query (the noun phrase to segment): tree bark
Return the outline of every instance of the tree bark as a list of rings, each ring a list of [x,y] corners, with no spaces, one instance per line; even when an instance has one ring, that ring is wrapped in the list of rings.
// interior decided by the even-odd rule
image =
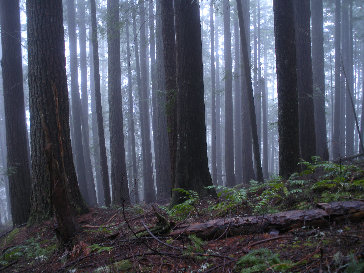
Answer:
[[[29,85],[31,131],[30,136],[31,141],[32,183],[31,222],[39,222],[50,217],[52,213],[52,192],[50,176],[45,151],[46,144],[44,131],[41,124],[42,116],[50,131],[50,141],[53,145],[53,154],[56,161],[61,162],[63,157],[65,174],[67,178],[65,187],[66,187],[68,201],[77,214],[87,212],[87,208],[82,199],[77,182],[77,178],[73,162],[70,134],[69,119],[69,106],[65,65],[65,50],[63,20],[62,1],[58,0],[53,2],[29,0],[27,4],[28,61],[29,65],[28,81]],[[59,125],[58,127],[55,101],[59,102]],[[59,135],[62,140],[63,147],[62,152],[59,143]],[[58,92],[55,98],[53,90]],[[63,131],[58,132],[59,126]]]
[[[323,24],[323,0],[311,0],[312,32],[312,56],[313,78],[313,92],[315,116],[316,144],[316,149],[317,155],[321,157],[321,159],[325,161],[329,159],[329,155],[327,141],[327,133],[325,113],[325,82],[324,59],[324,47]]]
[[[178,132],[177,155],[176,180],[176,188],[182,188],[186,190],[194,190],[202,196],[205,196],[215,191],[206,189],[206,186],[212,186],[212,182],[208,167],[206,136],[204,93],[202,56],[201,33],[201,29],[199,11],[199,3],[196,1],[187,1],[175,0],[176,18],[176,38],[177,60],[177,85],[178,89],[177,102],[177,124]],[[174,191],[172,197],[172,205],[182,201],[184,196],[179,192]]]
[[[5,0],[0,3],[1,34],[2,52],[2,57],[1,61],[3,81],[4,103],[4,109],[6,129],[7,159],[7,167],[9,186],[11,209],[12,219],[15,226],[25,223],[28,219],[30,211],[31,179],[28,152],[27,131],[26,127],[23,84],[22,57],[19,1],[15,0]]]
[[[128,182],[126,169],[125,152],[124,142],[123,123],[122,101],[121,90],[121,76],[120,53],[120,39],[119,16],[119,0],[107,0],[107,15],[108,13],[107,28],[108,56],[108,88],[109,110],[110,145],[111,161],[112,204],[116,205],[121,205],[123,201],[130,202],[129,195]]]
[[[298,99],[299,127],[300,152],[301,158],[307,161],[311,161],[311,158],[316,155],[316,144],[315,125],[314,112],[313,91],[312,68],[311,50],[310,21],[310,0],[294,0],[295,16],[295,26],[296,48],[297,79]]]
[[[274,26],[276,53],[277,77],[278,101],[278,120],[279,142],[279,172],[282,177],[287,178],[293,173],[298,170],[299,150],[299,130],[298,107],[297,79],[296,68],[296,54],[295,39],[294,16],[294,4],[292,1],[278,0],[273,0],[274,16]]]
[[[96,8],[96,0],[90,0],[91,20],[92,37],[93,51],[94,73],[92,76],[94,78],[95,88],[95,103],[97,119],[98,139],[99,143],[100,155],[100,160],[102,181],[105,203],[106,206],[109,207],[111,202],[109,180],[108,167],[106,153],[105,138],[102,111],[100,83],[99,61],[98,44],[97,31]]]

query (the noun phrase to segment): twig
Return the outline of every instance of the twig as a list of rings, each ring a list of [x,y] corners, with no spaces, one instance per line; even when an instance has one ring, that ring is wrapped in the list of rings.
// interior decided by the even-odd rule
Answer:
[[[259,241],[253,243],[248,245],[248,248],[250,248],[257,245],[270,241],[282,239],[290,238],[290,236],[276,236],[278,237],[274,237],[266,239]]]
[[[0,271],[2,271],[10,267],[18,262],[18,260],[14,261],[11,263],[1,268],[0,267]]]
[[[141,222],[142,224],[146,230],[155,240],[164,245],[168,247],[182,251],[184,249],[177,247],[173,246],[169,244],[165,243],[156,237],[145,224],[142,220]]]

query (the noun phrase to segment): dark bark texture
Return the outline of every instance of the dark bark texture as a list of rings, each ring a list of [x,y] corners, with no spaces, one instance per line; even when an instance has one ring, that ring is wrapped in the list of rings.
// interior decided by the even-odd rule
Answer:
[[[296,58],[295,36],[294,19],[294,5],[293,1],[279,0],[273,0],[274,16],[274,26],[276,53],[277,77],[278,101],[278,121],[279,143],[279,172],[282,177],[287,178],[293,173],[298,170],[299,150],[298,96],[297,89]]]
[[[109,110],[110,142],[111,164],[112,201],[114,205],[119,205],[124,201],[129,203],[129,194],[126,168],[123,125],[122,99],[121,92],[121,77],[120,54],[120,39],[119,16],[119,0],[107,0],[107,12],[108,16],[107,23],[108,59],[108,88]]]
[[[46,142],[41,122],[42,116],[50,131],[50,142],[54,144],[58,143],[58,135],[55,99],[59,104],[60,128],[62,128],[61,137],[63,144],[63,153],[65,173],[67,177],[66,190],[71,207],[78,213],[85,213],[87,209],[80,193],[73,161],[70,137],[69,116],[69,105],[65,64],[65,54],[63,20],[62,1],[44,1],[28,0],[27,5],[28,51],[29,73],[29,80],[30,114],[31,130],[30,137],[31,141],[32,183],[31,221],[36,222],[49,218],[52,214],[51,191],[51,184],[45,151]],[[53,150],[54,158],[61,163],[61,151],[59,145],[54,145]],[[53,89],[57,90],[57,97],[54,98]]]
[[[1,63],[3,80],[4,102],[4,106],[6,130],[7,158],[7,166],[9,185],[11,208],[11,212],[14,225],[19,225],[25,223],[28,219],[30,211],[30,201],[31,181],[30,168],[28,154],[27,131],[26,127],[24,101],[22,62],[20,18],[19,0],[2,0],[0,6],[2,56]]]
[[[178,88],[177,103],[177,124],[178,132],[177,151],[176,188],[181,188],[198,192],[201,196],[205,196],[211,192],[204,187],[213,185],[208,168],[206,136],[204,92],[202,54],[201,35],[201,30],[199,10],[199,3],[196,1],[187,1],[175,0],[176,16],[176,32],[177,64],[177,84]],[[181,202],[183,195],[175,191],[172,196],[172,205]]]

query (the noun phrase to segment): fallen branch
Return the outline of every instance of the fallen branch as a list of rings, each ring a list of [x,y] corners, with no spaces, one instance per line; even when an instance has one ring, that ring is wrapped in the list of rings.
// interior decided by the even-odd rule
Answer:
[[[278,237],[274,237],[258,241],[248,245],[248,249],[249,249],[254,246],[265,243],[269,241],[277,240],[282,239],[287,239],[292,237],[290,236],[276,236]]]

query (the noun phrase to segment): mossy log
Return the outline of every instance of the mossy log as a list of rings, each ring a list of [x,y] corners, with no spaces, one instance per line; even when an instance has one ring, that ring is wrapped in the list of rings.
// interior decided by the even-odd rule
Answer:
[[[338,224],[350,221],[355,222],[361,221],[364,217],[364,201],[340,201],[342,202],[322,203],[317,204],[317,208],[308,210],[294,210],[259,216],[254,216],[214,219],[203,223],[197,223],[187,224],[180,226],[169,234],[172,236],[177,236],[194,234],[204,239],[214,239],[223,236],[235,236],[243,234],[249,234],[269,232],[275,230],[283,233],[289,230],[305,226],[314,227],[326,227],[334,223]]]

